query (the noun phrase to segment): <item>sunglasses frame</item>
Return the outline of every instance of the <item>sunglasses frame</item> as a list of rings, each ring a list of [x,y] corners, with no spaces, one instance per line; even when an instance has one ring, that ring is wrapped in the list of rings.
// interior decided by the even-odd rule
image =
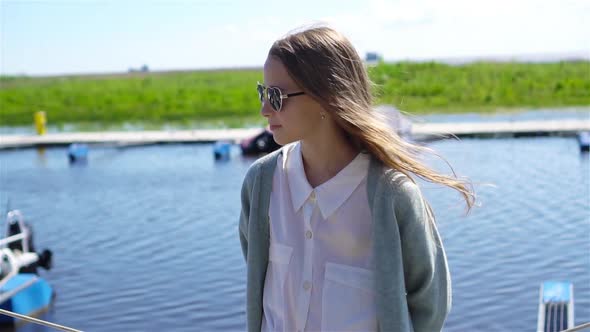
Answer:
[[[282,91],[279,87],[271,86],[267,87],[259,82],[257,82],[257,91],[259,95],[259,99],[263,104],[266,100],[270,103],[271,107],[275,112],[279,112],[282,110],[283,100],[288,98],[306,94],[303,91],[285,94],[284,95]],[[278,91],[279,98],[278,101],[279,105],[277,110],[277,106],[270,100],[269,90]]]

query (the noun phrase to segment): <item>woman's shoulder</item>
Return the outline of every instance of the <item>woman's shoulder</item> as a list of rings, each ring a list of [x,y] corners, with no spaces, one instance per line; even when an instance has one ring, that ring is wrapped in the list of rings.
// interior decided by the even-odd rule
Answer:
[[[407,174],[398,170],[382,166],[378,171],[379,175],[379,181],[384,188],[383,190],[383,194],[389,197],[394,203],[396,210],[402,207],[406,207],[409,205],[414,205],[417,203],[422,201],[422,194],[420,188],[413,178],[412,178]]]
[[[261,174],[264,170],[269,169],[273,169],[277,162],[277,159],[282,155],[284,150],[286,146],[281,148],[263,156],[254,161],[249,167],[244,178],[244,182],[250,182]]]
[[[405,194],[409,191],[417,190],[417,186],[413,179],[407,174],[398,170],[385,165],[376,158],[372,156],[371,159],[371,165],[369,171],[369,182],[375,182],[377,184],[385,188],[385,194],[395,195]]]

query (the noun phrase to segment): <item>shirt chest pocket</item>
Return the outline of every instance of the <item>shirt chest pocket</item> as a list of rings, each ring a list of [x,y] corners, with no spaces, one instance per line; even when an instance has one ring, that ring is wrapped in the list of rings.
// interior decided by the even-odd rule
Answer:
[[[371,270],[345,265],[333,263],[326,263],[324,284],[322,298],[322,330],[327,331],[377,331],[376,310],[374,288],[374,276]]]
[[[285,319],[285,285],[292,254],[294,248],[277,243],[271,243],[269,249],[269,260],[263,295],[263,305],[264,317],[263,330],[274,330],[279,326],[283,326]]]
[[[269,249],[269,262],[267,279],[269,276],[272,283],[270,286],[273,293],[282,295],[284,291],[285,281],[287,277],[290,262],[293,250],[292,247],[276,243],[271,243]]]
[[[293,250],[293,248],[289,246],[284,245],[277,243],[271,243],[269,249],[269,262],[274,269],[275,266],[282,270],[282,266],[283,267],[287,268],[290,262]]]

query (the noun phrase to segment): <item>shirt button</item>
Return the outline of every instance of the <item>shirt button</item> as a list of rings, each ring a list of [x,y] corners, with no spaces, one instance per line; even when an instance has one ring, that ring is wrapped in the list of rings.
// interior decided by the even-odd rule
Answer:
[[[312,201],[315,201],[316,200],[316,196],[315,191],[312,191],[310,197]]]
[[[312,237],[312,232],[308,230],[305,235],[307,239],[311,239]]]
[[[311,287],[311,283],[309,281],[305,281],[303,285],[303,287],[305,290],[309,290]]]

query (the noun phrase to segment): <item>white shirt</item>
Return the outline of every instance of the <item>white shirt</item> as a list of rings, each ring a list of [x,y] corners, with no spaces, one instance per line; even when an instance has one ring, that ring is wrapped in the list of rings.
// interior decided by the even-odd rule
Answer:
[[[377,331],[377,326],[373,287],[371,223],[371,216],[366,189],[367,176],[370,160],[368,155],[361,153],[334,177],[315,188],[311,187],[305,175],[299,141],[283,147],[283,154],[278,160],[274,175],[269,211],[270,221],[270,238],[269,261],[264,287],[262,331]]]

